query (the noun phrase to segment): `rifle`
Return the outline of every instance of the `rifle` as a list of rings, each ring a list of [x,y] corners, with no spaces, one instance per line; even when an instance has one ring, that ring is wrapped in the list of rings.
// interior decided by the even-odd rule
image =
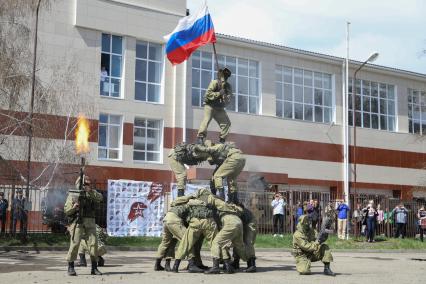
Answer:
[[[333,224],[335,221],[335,214],[334,210],[330,209],[330,211],[326,213],[325,212],[326,215],[323,219],[323,221],[321,227],[319,234],[318,232],[317,240],[320,244],[324,243],[328,238],[328,235],[333,232],[331,228],[332,228]]]
[[[78,224],[82,224],[83,223],[82,216],[82,211],[81,213],[82,208],[83,200],[85,196],[84,181],[84,176],[85,158],[81,156],[81,165],[79,173],[79,183],[78,190],[69,190],[69,192],[79,193],[78,200],[79,207],[76,213],[76,218],[75,216],[76,224],[73,229],[72,240],[73,241],[74,241],[75,233],[76,228]]]

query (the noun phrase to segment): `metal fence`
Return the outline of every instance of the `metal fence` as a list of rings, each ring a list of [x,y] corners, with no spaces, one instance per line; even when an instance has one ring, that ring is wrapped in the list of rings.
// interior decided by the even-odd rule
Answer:
[[[36,187],[30,189],[29,193],[30,209],[28,213],[28,233],[63,233],[66,223],[66,219],[63,213],[63,206],[68,188],[55,188],[50,191],[43,191]],[[357,194],[351,194],[349,207],[350,207],[348,228],[351,235],[359,235],[361,230],[361,225],[352,218],[353,210],[359,203],[362,209],[369,200],[373,200],[376,204],[380,204],[383,211],[384,219],[378,222],[377,226],[376,235],[383,235],[389,237],[393,236],[395,229],[394,219],[390,217],[390,213],[402,200],[379,195]],[[300,190],[287,190],[279,191],[283,196],[286,202],[284,220],[284,233],[293,233],[295,229],[296,219],[296,210],[298,202],[303,203],[313,199],[318,201],[320,208],[320,214],[322,215],[326,206],[331,202],[333,204],[342,197],[328,192],[319,192],[301,188]],[[258,225],[258,232],[261,234],[273,234],[273,210],[271,205],[275,192],[266,192],[262,191],[250,192],[242,190],[239,194],[240,200],[244,202],[245,206],[251,210],[256,218]],[[403,201],[404,204],[408,211],[408,221],[406,225],[406,233],[407,237],[415,237],[418,231],[417,220],[417,212],[421,205],[424,205],[424,201]],[[6,233],[12,233],[13,223],[13,215],[10,208],[17,189],[25,189],[25,186],[16,184],[0,184],[0,191],[5,193],[5,197],[9,202],[9,209],[7,212]],[[95,187],[104,194],[104,201],[97,210],[96,218],[97,224],[105,228],[107,224],[106,211],[107,202],[106,201],[107,183],[103,182],[101,183],[95,183]],[[170,200],[169,188],[166,184],[165,189],[166,200]],[[17,230],[19,233],[19,225]]]

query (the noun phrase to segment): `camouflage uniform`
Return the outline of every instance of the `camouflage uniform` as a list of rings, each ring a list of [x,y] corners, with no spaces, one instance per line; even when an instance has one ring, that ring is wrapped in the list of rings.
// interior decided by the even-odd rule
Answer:
[[[194,144],[188,144],[182,143],[175,146],[170,152],[168,156],[169,164],[171,168],[175,175],[177,184],[178,196],[184,195],[186,185],[187,175],[185,165],[196,165],[202,162],[207,160],[208,155],[199,153],[195,153],[193,150]]]
[[[251,211],[246,208],[245,207],[241,218],[243,223],[243,238],[246,251],[247,264],[247,268],[244,272],[256,272],[255,258],[256,260],[255,254],[255,250],[254,245],[256,240],[257,232],[256,220]],[[234,257],[234,263],[237,261]]]
[[[310,274],[311,262],[321,261],[325,264],[324,273],[328,275],[334,275],[331,271],[329,267],[330,264],[333,260],[329,247],[325,244],[320,244],[316,239],[316,234],[315,229],[311,228],[308,216],[304,215],[299,217],[299,221],[297,225],[297,229],[293,236],[293,250],[292,254],[295,258],[296,262],[296,270],[301,274]]]
[[[231,202],[237,203],[237,178],[244,168],[246,161],[240,149],[236,148],[233,143],[214,144],[209,141],[206,141],[206,146],[198,145],[194,148],[197,153],[208,153],[212,162],[218,166],[213,175],[214,186],[224,198],[224,188],[223,179],[226,178],[229,186],[229,194]]]
[[[79,193],[71,192],[68,195],[64,207],[64,213],[69,217],[73,219],[69,227],[70,236],[70,247],[66,258],[69,264],[69,269],[72,265],[72,272],[68,275],[75,275],[74,266],[74,261],[76,260],[78,251],[82,240],[86,242],[92,263],[92,270],[97,269],[98,251],[98,242],[96,234],[96,230],[95,215],[97,206],[103,201],[103,195],[93,190],[89,191],[83,191],[81,196],[79,199]],[[78,211],[82,222],[78,225],[76,215]],[[79,209],[73,207],[73,205],[79,201]],[[77,180],[76,187],[78,187]]]
[[[221,130],[220,135],[220,140],[224,142],[229,132],[231,124],[230,120],[226,112],[225,107],[230,101],[232,97],[232,86],[225,80],[231,75],[229,70],[225,68],[228,73],[225,77],[221,74],[222,70],[219,71],[219,80],[212,80],[207,89],[204,98],[204,116],[199,128],[198,133],[198,138],[205,138],[207,135],[207,130],[210,123],[213,118],[218,124]]]

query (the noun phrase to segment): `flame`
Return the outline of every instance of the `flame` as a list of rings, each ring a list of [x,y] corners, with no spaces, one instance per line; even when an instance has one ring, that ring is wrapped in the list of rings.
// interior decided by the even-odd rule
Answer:
[[[82,114],[79,114],[77,124],[77,128],[75,132],[75,141],[77,155],[78,154],[88,153],[90,151],[89,144],[89,135],[90,133],[89,122],[86,117]]]

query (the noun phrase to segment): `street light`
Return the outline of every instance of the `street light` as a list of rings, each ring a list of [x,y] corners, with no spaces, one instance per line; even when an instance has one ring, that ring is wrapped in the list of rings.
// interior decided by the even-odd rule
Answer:
[[[378,52],[375,52],[370,55],[368,59],[363,62],[356,70],[354,73],[354,78],[352,86],[352,108],[353,114],[352,118],[354,133],[353,153],[354,175],[354,182],[353,184],[355,194],[356,192],[357,173],[356,152],[356,122],[355,118],[356,108],[355,104],[356,88],[356,78],[357,74],[368,62],[372,62],[376,60],[378,58],[379,54]]]

